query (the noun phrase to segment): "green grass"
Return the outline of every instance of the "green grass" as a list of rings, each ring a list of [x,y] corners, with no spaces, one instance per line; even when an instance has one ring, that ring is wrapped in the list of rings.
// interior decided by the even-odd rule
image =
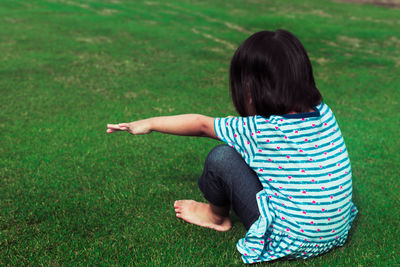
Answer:
[[[235,243],[245,235],[245,229],[235,217],[233,229],[225,234],[187,224],[175,218],[172,206],[175,199],[203,199],[196,185],[206,154],[219,142],[207,139],[170,136],[154,133],[148,136],[106,135],[106,124],[134,120],[151,116],[191,113],[200,113],[212,116],[223,116],[235,114],[228,92],[228,74],[229,62],[235,48],[251,33],[265,29],[286,28],[297,35],[310,53],[317,83],[327,103],[335,112],[349,150],[353,168],[354,202],[360,210],[345,246],[319,257],[305,261],[278,261],[270,264],[284,266],[387,266],[400,264],[400,214],[399,155],[400,13],[399,9],[316,0],[302,1],[207,1],[42,0],[1,0],[0,5],[0,154],[0,265],[209,265],[242,265]]]

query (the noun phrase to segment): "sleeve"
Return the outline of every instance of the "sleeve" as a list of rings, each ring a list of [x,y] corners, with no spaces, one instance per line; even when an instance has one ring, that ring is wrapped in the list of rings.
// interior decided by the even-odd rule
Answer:
[[[256,125],[256,117],[252,116],[253,117],[238,117],[216,118],[214,120],[214,126],[215,132],[218,138],[225,143],[233,148],[244,158],[247,163],[252,159],[256,152],[257,144],[256,134],[257,130]]]

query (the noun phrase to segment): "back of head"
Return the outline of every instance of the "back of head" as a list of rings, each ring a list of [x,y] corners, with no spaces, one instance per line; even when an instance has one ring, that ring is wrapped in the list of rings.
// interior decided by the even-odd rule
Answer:
[[[287,31],[283,30],[278,30],[274,32],[270,31],[264,31],[258,32],[252,35],[241,44],[235,53],[231,61],[230,72],[230,86],[232,99],[238,113],[242,116],[255,115],[255,114],[267,117],[271,115],[282,115],[291,112],[298,112],[296,113],[308,112],[312,107],[321,103],[322,97],[315,85],[311,63],[302,44],[294,35]],[[248,103],[251,98],[251,104]]]

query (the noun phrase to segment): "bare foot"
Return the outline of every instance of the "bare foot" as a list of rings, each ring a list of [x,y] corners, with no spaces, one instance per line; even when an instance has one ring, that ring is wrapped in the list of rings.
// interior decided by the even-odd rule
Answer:
[[[203,227],[210,228],[219,231],[227,231],[231,229],[232,225],[231,221],[229,217],[229,207],[217,207],[213,205],[206,203],[199,202],[192,200],[179,200],[174,202],[174,206],[177,217],[182,219],[187,222]]]

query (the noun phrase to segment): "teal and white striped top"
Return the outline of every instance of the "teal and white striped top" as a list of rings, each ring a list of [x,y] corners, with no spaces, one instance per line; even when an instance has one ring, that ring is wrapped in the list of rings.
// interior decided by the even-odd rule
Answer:
[[[290,114],[282,116],[274,115],[267,118],[260,116],[228,118],[216,118],[214,122],[215,131],[219,139],[230,145],[241,154],[245,161],[257,174],[263,186],[263,190],[256,194],[260,217],[250,228],[245,237],[238,241],[237,247],[245,263],[252,263],[272,260],[283,257],[294,258],[306,258],[324,253],[334,247],[343,245],[357,211],[351,200],[352,196],[352,185],[350,161],[342,135],[334,115],[328,106],[323,103],[315,107],[315,112],[299,114]]]

